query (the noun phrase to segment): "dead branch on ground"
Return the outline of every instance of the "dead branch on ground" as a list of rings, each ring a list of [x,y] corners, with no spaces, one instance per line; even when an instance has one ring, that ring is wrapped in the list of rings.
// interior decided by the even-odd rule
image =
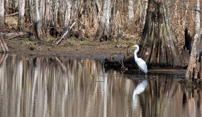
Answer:
[[[62,36],[56,43],[57,44],[59,44],[67,34],[70,29],[71,31],[71,29],[75,24],[77,22],[74,22],[71,26],[69,30],[67,28],[67,30]]]

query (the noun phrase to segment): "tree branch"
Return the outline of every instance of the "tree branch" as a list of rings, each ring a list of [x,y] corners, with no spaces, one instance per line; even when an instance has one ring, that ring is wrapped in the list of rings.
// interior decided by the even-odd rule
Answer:
[[[179,9],[175,9],[170,15],[171,17],[173,13],[179,10],[189,10],[198,11],[201,15],[202,12],[199,10],[195,9],[183,8],[177,8]]]
[[[75,24],[77,22],[74,22],[70,27],[70,29],[68,30],[67,28],[67,30],[63,35],[56,43],[57,44],[59,44],[67,34],[69,30],[71,30],[71,29]]]

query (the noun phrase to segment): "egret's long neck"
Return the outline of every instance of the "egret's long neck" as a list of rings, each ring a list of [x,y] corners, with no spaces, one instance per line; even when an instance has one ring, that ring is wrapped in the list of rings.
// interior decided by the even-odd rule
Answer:
[[[137,52],[139,51],[135,50],[134,52],[134,56],[135,60],[139,57],[137,57]]]

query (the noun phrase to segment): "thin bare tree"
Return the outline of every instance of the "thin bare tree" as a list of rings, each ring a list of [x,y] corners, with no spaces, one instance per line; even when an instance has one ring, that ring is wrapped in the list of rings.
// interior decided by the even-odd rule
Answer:
[[[41,40],[40,37],[42,34],[42,22],[39,11],[39,0],[34,0],[35,6],[35,22],[34,23],[35,31],[36,35],[35,33],[37,39],[40,40]]]
[[[44,29],[46,34],[48,34],[48,32],[50,28],[51,12],[50,13],[51,5],[50,0],[46,0],[45,3],[45,15],[44,19],[45,17],[44,22]]]
[[[21,31],[22,30],[26,27],[24,27],[25,25],[25,16],[24,18],[25,12],[25,0],[19,0],[18,2],[19,6],[18,7],[19,11],[18,20],[18,27]]]
[[[2,30],[5,26],[4,12],[5,11],[4,8],[4,0],[0,0],[0,30]]]
[[[64,26],[66,29],[69,25],[70,20],[71,16],[71,15],[72,1],[70,0],[65,0],[66,2],[66,7],[65,16],[65,20],[64,23],[65,21]]]

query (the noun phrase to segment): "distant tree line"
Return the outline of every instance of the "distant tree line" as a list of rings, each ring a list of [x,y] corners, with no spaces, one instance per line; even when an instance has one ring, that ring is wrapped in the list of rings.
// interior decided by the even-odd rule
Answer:
[[[0,30],[3,31],[10,28],[8,27],[13,24],[15,19],[16,24],[15,25],[17,30],[22,31],[26,31],[27,29],[32,30],[36,33],[38,39],[42,39],[43,36],[47,36],[51,35],[56,37],[61,35],[66,30],[70,27],[73,22],[76,22],[76,24],[72,30],[71,34],[78,37],[79,39],[88,38],[93,38],[100,39],[103,35],[109,38],[113,35],[115,35],[120,31],[124,31],[133,34],[142,29],[138,27],[141,27],[144,21],[145,12],[146,10],[144,6],[147,4],[147,0],[144,1],[140,0],[0,0]]]
[[[85,38],[96,39],[100,39],[101,37],[105,37],[109,39],[115,37],[112,35],[117,35],[118,33],[122,33],[126,35],[133,35],[142,32],[145,24],[149,0],[0,0],[0,31],[4,31],[12,29],[16,29],[20,31],[28,31],[35,32],[39,38],[43,39],[42,37],[52,36],[56,37],[61,36],[62,33],[70,27],[73,22],[77,23],[71,31],[71,35],[75,36],[81,40]],[[169,0],[170,12],[170,17],[173,22],[173,28],[178,40],[184,38],[184,29],[195,26],[193,22],[195,13],[194,11],[184,10],[179,8],[191,9],[195,8],[195,1],[191,2],[188,0]],[[132,39],[137,38],[134,36],[126,37]],[[193,33],[193,28],[191,28],[191,33]],[[162,2],[157,0],[153,1]]]

